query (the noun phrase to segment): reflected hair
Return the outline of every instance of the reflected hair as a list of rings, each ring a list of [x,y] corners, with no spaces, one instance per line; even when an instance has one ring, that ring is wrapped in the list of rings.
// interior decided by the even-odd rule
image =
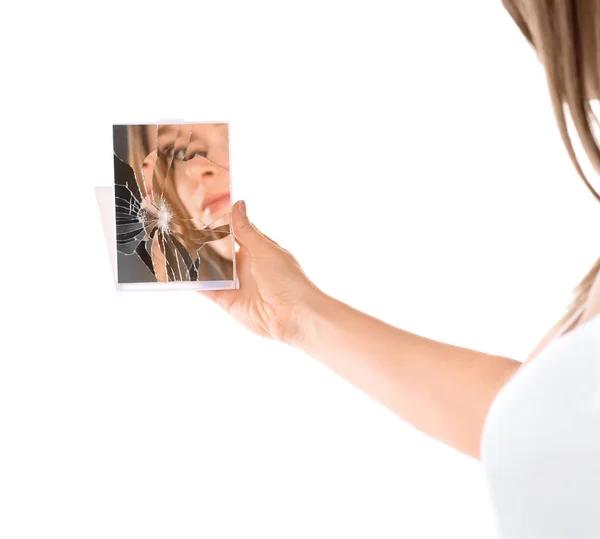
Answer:
[[[592,195],[600,202],[600,195],[594,188],[584,172],[575,150],[572,137],[576,134],[582,149],[598,175],[600,172],[600,148],[594,132],[599,126],[598,118],[592,108],[591,101],[600,99],[600,0],[503,0],[503,4],[527,40],[533,47],[544,68],[552,104],[562,139],[577,172]],[[600,257],[572,292],[572,300],[559,324],[563,324],[586,302],[593,284],[600,271]]]

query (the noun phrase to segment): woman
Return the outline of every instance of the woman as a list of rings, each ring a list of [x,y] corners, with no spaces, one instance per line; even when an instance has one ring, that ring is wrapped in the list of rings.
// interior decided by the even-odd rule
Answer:
[[[228,213],[230,206],[230,191],[228,123],[205,123],[201,124],[172,124],[115,126],[115,147],[117,152],[115,166],[118,247],[122,254],[137,255],[158,281],[216,280],[231,281],[233,277],[233,241],[231,237]],[[133,261],[129,258],[123,259],[121,266]]]
[[[354,309],[322,292],[306,277],[292,255],[254,227],[247,217],[244,201],[234,204],[232,219],[235,236],[240,245],[236,261],[241,284],[240,290],[202,292],[252,331],[302,349],[378,400],[418,429],[473,457],[481,458],[487,473],[502,538],[600,538],[600,315],[600,260],[577,287],[575,298],[564,318],[555,325],[523,364],[507,357],[500,357],[438,342],[398,329]],[[600,150],[593,133],[595,119],[589,101],[600,97],[600,0],[506,0],[504,4],[544,65],[560,131],[577,171],[594,196],[600,200],[582,170],[568,134],[566,109],[589,160],[600,172]]]

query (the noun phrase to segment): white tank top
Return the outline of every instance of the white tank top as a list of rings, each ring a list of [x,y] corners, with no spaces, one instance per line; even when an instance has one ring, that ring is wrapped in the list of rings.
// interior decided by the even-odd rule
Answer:
[[[600,314],[551,341],[533,360],[525,365],[501,390],[492,404],[484,426],[481,442],[481,460],[486,473],[500,539],[600,539]]]

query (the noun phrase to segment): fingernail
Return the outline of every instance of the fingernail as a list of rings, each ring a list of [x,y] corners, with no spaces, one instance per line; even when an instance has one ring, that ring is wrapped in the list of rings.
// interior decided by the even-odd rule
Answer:
[[[242,200],[240,203],[239,208],[240,214],[245,217],[247,214],[246,210],[246,206],[245,201]]]

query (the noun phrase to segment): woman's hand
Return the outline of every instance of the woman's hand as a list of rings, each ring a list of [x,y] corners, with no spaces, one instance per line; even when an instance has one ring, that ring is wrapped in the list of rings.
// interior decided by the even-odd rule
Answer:
[[[203,295],[214,301],[237,320],[256,334],[291,344],[298,344],[302,341],[308,309],[312,299],[323,293],[308,279],[293,255],[256,229],[248,219],[244,201],[238,201],[232,208],[232,222],[235,238],[240,247],[236,255],[236,264],[240,286],[239,290],[200,291]]]

